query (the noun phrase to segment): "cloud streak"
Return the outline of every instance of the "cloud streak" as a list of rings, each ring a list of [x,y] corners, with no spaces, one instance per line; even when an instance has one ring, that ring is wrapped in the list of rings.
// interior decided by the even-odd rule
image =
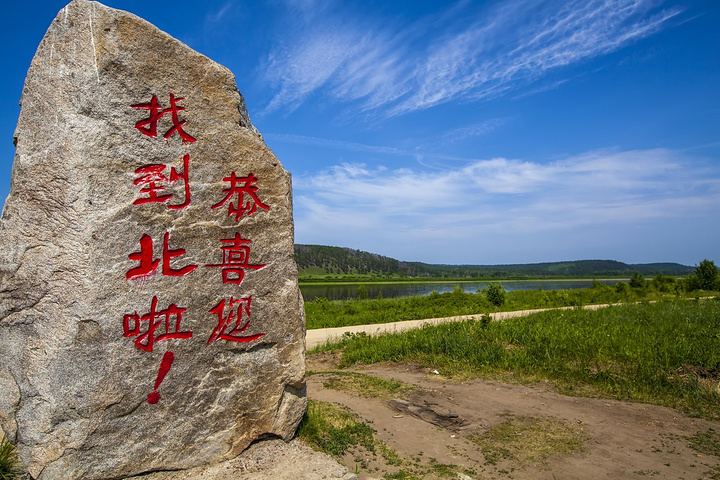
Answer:
[[[323,16],[312,16],[312,23],[303,23],[291,32],[284,32],[290,39],[288,43],[274,47],[263,68],[264,76],[277,90],[265,109],[265,113],[278,110],[293,111],[318,92],[341,103],[357,102],[352,106],[379,116],[392,117],[454,101],[476,101],[496,96],[528,85],[554,70],[610,53],[656,33],[670,25],[670,20],[683,12],[678,8],[656,8],[653,2],[641,0],[577,0],[565,2],[543,2],[532,0],[518,0],[509,3],[501,2],[492,7],[460,2],[442,17],[422,19],[413,24],[381,24],[368,17],[345,22],[323,3]]]
[[[372,145],[354,142],[306,136],[301,135],[289,134],[268,133],[264,135],[265,139],[277,142],[282,142],[295,144],[308,145],[352,151],[404,157],[417,157],[417,153],[395,147]]]
[[[226,2],[219,10],[215,11],[211,11],[206,14],[205,20],[206,24],[211,25],[216,25],[224,20],[227,14],[231,11],[232,7],[232,2]]]

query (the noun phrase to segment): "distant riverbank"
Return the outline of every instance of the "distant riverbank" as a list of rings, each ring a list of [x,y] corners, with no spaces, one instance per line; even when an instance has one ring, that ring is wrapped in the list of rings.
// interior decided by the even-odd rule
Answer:
[[[397,298],[428,295],[435,291],[439,293],[452,292],[457,285],[466,293],[474,293],[485,288],[491,283],[501,283],[505,291],[526,290],[565,290],[592,287],[594,280],[607,285],[613,285],[618,282],[628,280],[617,278],[597,280],[590,279],[510,280],[499,281],[495,280],[474,281],[462,280],[437,280],[418,282],[385,282],[326,283],[322,284],[314,283],[306,284],[300,283],[300,288],[305,301],[310,301],[319,297],[323,297],[329,300],[338,300],[357,299],[360,285],[365,287],[368,298],[376,298],[380,296],[384,298]]]

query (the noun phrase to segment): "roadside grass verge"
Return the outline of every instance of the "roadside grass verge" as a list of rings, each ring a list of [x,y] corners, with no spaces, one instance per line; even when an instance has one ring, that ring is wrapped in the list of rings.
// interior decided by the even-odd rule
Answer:
[[[504,303],[498,307],[488,299],[487,290],[473,294],[464,292],[458,286],[454,291],[441,294],[434,291],[431,295],[399,298],[331,301],[321,297],[305,303],[307,329],[312,329],[385,323],[408,320],[479,314],[491,312],[613,303],[625,303],[641,301],[653,301],[670,298],[680,298],[684,295],[677,290],[671,292],[650,288],[630,288],[621,281],[622,288],[596,283],[595,287],[569,290],[519,290],[505,293]]]
[[[440,371],[442,375],[479,377],[526,382],[550,380],[561,393],[649,403],[677,408],[691,415],[720,419],[720,301],[665,300],[660,302],[621,305],[593,311],[580,309],[542,312],[525,317],[498,322],[464,321],[374,337],[362,335],[346,336],[336,343],[323,346],[321,350],[342,349],[341,366],[345,367],[357,363],[369,364],[388,361],[411,362]]]

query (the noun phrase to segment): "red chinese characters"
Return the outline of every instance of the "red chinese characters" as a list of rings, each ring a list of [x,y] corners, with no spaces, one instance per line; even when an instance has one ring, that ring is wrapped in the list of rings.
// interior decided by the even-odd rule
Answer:
[[[181,138],[184,143],[194,143],[196,139],[184,131],[183,126],[188,122],[185,120],[179,120],[178,112],[185,110],[185,107],[179,107],[176,103],[185,99],[181,97],[176,99],[173,93],[170,93],[170,107],[165,109],[159,104],[157,95],[153,95],[150,103],[135,104],[130,106],[136,109],[143,109],[149,111],[149,117],[139,121],[135,124],[135,128],[142,133],[153,138],[157,137],[157,130],[158,122],[167,112],[171,114],[172,125],[170,129],[166,131],[163,137],[167,140],[173,133],[177,133]]]
[[[228,210],[228,216],[235,215],[236,223],[245,214],[250,215],[256,212],[258,207],[269,211],[270,207],[262,202],[257,195],[258,188],[254,184],[259,180],[251,173],[246,177],[237,177],[234,170],[229,177],[224,177],[223,181],[228,182],[230,186],[224,189],[225,197],[219,202],[211,207],[211,209],[216,209],[221,207],[229,201]],[[244,198],[247,193],[249,198],[246,203]],[[231,202],[236,200],[236,205]]]
[[[140,239],[141,251],[132,253],[127,257],[131,260],[138,261],[140,265],[127,271],[126,276],[126,280],[134,280],[145,279],[154,274],[161,260],[153,258],[153,239],[148,235],[144,233]],[[178,269],[172,268],[170,264],[171,259],[182,256],[186,253],[186,249],[169,249],[169,232],[166,232],[163,237],[162,262],[162,274],[166,276],[184,276],[194,271],[199,265],[187,265]]]
[[[155,343],[165,340],[174,339],[188,339],[192,337],[192,331],[180,331],[182,316],[186,309],[173,304],[162,310],[157,310],[158,299],[154,295],[149,312],[141,315],[136,312],[124,315],[123,322],[123,337],[137,337],[134,342],[136,347],[145,351],[152,352]]]
[[[152,404],[156,404],[161,399],[161,395],[158,391],[160,385],[165,377],[169,371],[174,361],[174,353],[170,351],[166,351],[163,356],[159,370],[154,387],[153,391],[149,394],[147,399],[148,403]]]
[[[245,269],[258,270],[265,268],[266,264],[249,264],[250,246],[251,240],[243,239],[238,231],[236,232],[235,237],[230,239],[221,239],[221,242],[229,245],[220,247],[223,251],[223,264],[204,265],[207,267],[214,267],[221,268],[223,284],[231,283],[240,286],[245,276]]]
[[[167,167],[165,164],[152,164],[143,166],[135,170],[135,175],[139,177],[134,180],[134,185],[140,187],[139,193],[142,196],[133,202],[134,205],[140,205],[150,203],[168,203],[174,195],[162,193],[169,186],[179,181],[183,181],[184,185],[184,202],[177,204],[169,204],[167,208],[174,209],[182,209],[189,205],[191,200],[189,182],[189,153],[183,156],[183,171],[179,172],[172,166],[169,178],[163,173]]]
[[[250,310],[252,297],[235,299],[231,296],[228,302],[223,298],[209,313],[216,314],[218,318],[218,322],[207,343],[209,344],[214,341],[223,340],[235,342],[248,343],[257,340],[266,334],[262,333],[251,335],[243,335],[250,325]],[[243,314],[247,315],[247,320],[243,325]],[[227,316],[225,313],[226,306],[228,310]]]
[[[216,316],[217,322],[205,344],[210,345],[221,341],[247,343],[261,339],[267,333],[253,333],[250,328],[250,320],[252,296],[222,298],[216,306],[206,312],[193,312],[196,303],[192,301],[185,307],[172,303],[162,310],[158,306],[158,297],[154,294],[148,312],[140,313],[136,310],[123,316],[123,337],[134,337],[135,348],[152,353],[156,344],[166,340],[191,339],[198,323],[191,324],[194,328],[182,329],[183,318],[190,322],[210,319]],[[137,196],[132,203],[136,208],[153,203],[164,204],[177,215],[191,204],[190,171],[190,153],[182,155],[182,169],[163,163],[146,164],[134,170],[133,184],[137,189]],[[185,248],[170,248],[170,231],[164,231],[161,254],[156,258],[153,237],[143,232],[139,240],[139,250],[127,255],[133,263],[125,273],[126,280],[140,283],[159,272],[167,277],[185,277],[197,269],[198,265],[181,260],[186,254]],[[184,144],[193,143],[197,140],[185,131],[187,120],[180,118],[180,113],[186,110],[180,103],[185,99],[170,93],[168,109],[160,104],[157,95],[152,95],[150,102],[130,105],[133,109],[145,111],[148,116],[136,122],[134,126],[137,131],[150,138],[158,138],[158,130],[168,129],[161,135],[167,142],[176,133]],[[270,210],[270,206],[261,201],[256,184],[259,179],[252,173],[239,178],[233,170],[230,176],[222,177],[228,186],[222,190],[225,198],[210,207],[214,210],[227,205],[227,215],[239,222],[242,217],[253,215],[259,209]],[[233,238],[219,239],[222,253],[222,263],[203,265],[210,268],[220,268],[223,285],[241,286],[247,270],[261,270],[267,265],[249,263],[251,241],[236,232]],[[159,388],[175,360],[175,354],[167,348],[163,355],[152,393],[148,394],[147,403],[156,404],[161,398]]]

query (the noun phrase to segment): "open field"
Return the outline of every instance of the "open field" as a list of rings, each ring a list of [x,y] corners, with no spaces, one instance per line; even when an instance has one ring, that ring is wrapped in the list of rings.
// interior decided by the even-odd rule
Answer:
[[[399,298],[329,301],[321,297],[305,303],[307,329],[330,328],[357,325],[366,325],[433,318],[449,317],[545,308],[652,301],[675,298],[699,298],[713,293],[700,291],[684,292],[674,280],[667,277],[658,277],[642,288],[633,288],[623,282],[610,286],[596,282],[594,287],[566,290],[517,290],[505,293],[501,286],[495,289],[489,288],[476,293],[465,293],[458,286],[454,291],[440,294],[435,292],[429,295]]]
[[[317,402],[308,415],[342,406],[346,425],[353,419],[368,428],[354,427],[365,436],[363,441],[350,440],[334,454],[362,478],[463,478],[646,478],[720,478],[720,301],[667,300],[655,303],[615,306],[593,311],[577,309],[553,310],[499,322],[463,321],[379,336],[350,335],[309,355],[309,397]]]
[[[641,401],[682,408],[700,415],[720,415],[720,407],[717,387],[720,375],[720,301],[715,299],[704,301],[671,300],[654,303],[619,305],[596,310],[577,309],[550,310],[500,322],[468,320],[373,337],[358,335],[345,336],[337,343],[320,347],[323,351],[342,350],[341,366],[392,361],[415,362],[422,366],[442,370],[448,375],[521,380],[546,379],[554,382],[561,391],[612,397],[622,400]]]

